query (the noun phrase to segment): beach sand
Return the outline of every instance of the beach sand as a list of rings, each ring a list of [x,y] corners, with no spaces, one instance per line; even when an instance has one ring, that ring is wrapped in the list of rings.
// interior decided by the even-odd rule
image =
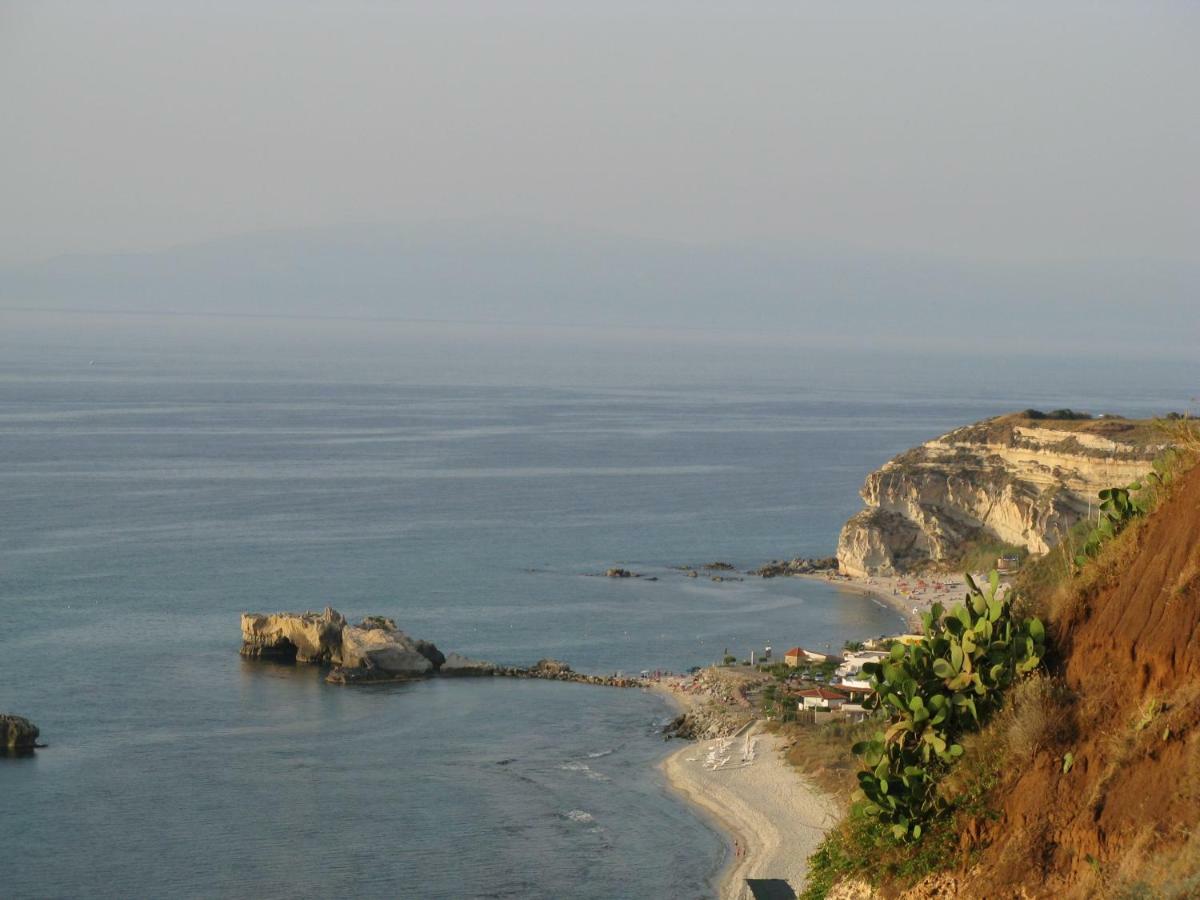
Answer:
[[[921,616],[931,608],[933,604],[939,602],[947,609],[964,599],[967,589],[962,575],[938,577],[930,576],[874,576],[870,577],[813,575],[792,576],[823,581],[846,590],[868,595],[899,612],[905,619],[910,630],[917,633],[921,632]],[[977,582],[986,583],[986,574],[975,574]]]
[[[746,851],[742,856],[731,855],[720,877],[719,896],[724,900],[743,900],[750,897],[746,878],[784,879],[797,894],[804,885],[807,857],[814,851],[826,831],[836,823],[840,813],[831,798],[807,784],[782,758],[777,737],[759,730],[762,724],[755,722],[737,736],[688,744],[667,757],[660,766],[673,789],[709,814],[721,830]]]

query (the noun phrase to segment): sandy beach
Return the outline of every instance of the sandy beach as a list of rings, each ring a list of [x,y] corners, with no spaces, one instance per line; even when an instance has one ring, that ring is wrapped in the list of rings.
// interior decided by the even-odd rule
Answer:
[[[877,576],[866,577],[856,576],[813,574],[791,576],[824,581],[846,590],[868,595],[899,612],[905,619],[911,632],[920,632],[922,615],[938,602],[947,608],[963,600],[966,593],[966,585],[961,575],[953,576]],[[975,579],[987,581],[985,575],[975,575]]]
[[[805,883],[806,860],[840,815],[832,800],[806,783],[781,757],[778,737],[759,730],[762,724],[755,722],[736,736],[691,743],[669,755],[660,765],[673,789],[704,811],[745,851],[740,855],[731,854],[718,882],[721,900],[743,900],[751,895],[745,879],[780,879],[787,882],[793,892],[798,893]]]
[[[812,786],[782,758],[779,738],[762,730],[764,722],[755,719],[734,735],[690,743],[668,756],[660,765],[671,787],[695,806],[703,810],[742,852],[735,855],[732,850],[719,878],[718,891],[722,900],[747,900],[751,895],[746,879],[779,879],[796,895],[805,883],[807,857],[815,850],[825,832],[837,822],[841,812],[832,798]],[[848,591],[866,594],[903,614],[911,629],[920,631],[920,616],[938,601],[948,606],[961,600],[966,590],[962,577],[877,576],[868,578],[816,574],[792,576],[824,580]],[[717,706],[732,707],[737,704],[728,696],[735,682],[731,673],[722,686],[703,684],[691,678],[666,678],[650,687],[669,697],[682,711],[694,713]]]

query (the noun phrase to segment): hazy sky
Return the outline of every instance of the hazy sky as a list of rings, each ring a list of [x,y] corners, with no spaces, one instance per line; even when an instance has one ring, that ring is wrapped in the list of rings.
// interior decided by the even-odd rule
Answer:
[[[772,241],[989,260],[1200,259],[1200,3],[852,3],[554,2],[414,3],[354,1],[0,2],[0,263],[26,262],[61,253],[143,249],[257,229],[342,223],[509,217],[689,241]]]

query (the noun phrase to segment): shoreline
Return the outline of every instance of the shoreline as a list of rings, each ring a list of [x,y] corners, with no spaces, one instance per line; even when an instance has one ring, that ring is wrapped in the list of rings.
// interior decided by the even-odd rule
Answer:
[[[751,896],[746,879],[784,880],[795,894],[802,890],[807,878],[807,860],[829,828],[836,823],[839,812],[832,799],[809,784],[781,758],[779,737],[761,731],[762,722],[757,720],[734,736],[688,743],[662,760],[658,766],[672,791],[684,799],[728,839],[727,856],[716,877],[717,896],[723,900],[742,900]],[[744,850],[740,857],[730,852],[735,844]]]
[[[807,859],[841,814],[834,799],[811,785],[782,758],[780,737],[763,731],[763,721],[756,718],[729,737],[686,740],[683,746],[668,753],[657,765],[671,791],[683,800],[726,839],[726,857],[713,878],[717,896],[723,900],[742,900],[751,896],[745,879],[781,879],[798,895],[807,878]],[[651,691],[667,698],[678,711],[685,713],[700,705],[700,698],[678,692],[666,681],[652,685]],[[741,856],[734,854],[735,845],[743,850]]]
[[[920,633],[922,626],[921,616],[931,608],[933,604],[939,602],[948,608],[963,599],[966,589],[961,580],[962,576],[945,576],[940,580],[934,576],[929,576],[924,587],[917,586],[923,582],[920,576],[873,576],[869,577],[812,573],[787,576],[818,581],[852,592],[870,597],[901,616],[910,632]],[[943,589],[938,591],[935,586],[941,584]]]
[[[783,880],[797,896],[807,881],[807,861],[829,829],[838,823],[843,811],[832,796],[815,787],[783,759],[780,736],[763,731],[764,720],[755,718],[731,736],[686,741],[683,747],[671,751],[657,764],[671,790],[726,838],[726,857],[713,878],[717,896],[723,900],[746,900],[752,896],[746,879]],[[911,633],[922,631],[921,616],[937,601],[949,606],[961,599],[966,587],[954,577],[922,579],[916,576],[831,576],[827,573],[797,573],[787,576],[817,581],[869,598],[898,614]],[[697,710],[710,698],[678,689],[687,679],[667,678],[648,686],[649,690],[666,698],[680,714]],[[744,850],[740,856],[733,853],[735,845]]]

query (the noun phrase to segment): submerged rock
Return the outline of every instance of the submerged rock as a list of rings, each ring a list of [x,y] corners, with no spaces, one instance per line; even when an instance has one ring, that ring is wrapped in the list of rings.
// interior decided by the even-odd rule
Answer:
[[[33,750],[36,746],[40,731],[34,724],[27,719],[17,715],[0,714],[0,750],[19,753]]]
[[[241,618],[242,644],[241,652],[242,656],[294,659],[298,662],[336,664],[341,662],[342,633],[347,624],[344,617],[330,606],[319,614],[311,611],[303,613],[279,613],[267,615],[252,613],[243,613]]]

